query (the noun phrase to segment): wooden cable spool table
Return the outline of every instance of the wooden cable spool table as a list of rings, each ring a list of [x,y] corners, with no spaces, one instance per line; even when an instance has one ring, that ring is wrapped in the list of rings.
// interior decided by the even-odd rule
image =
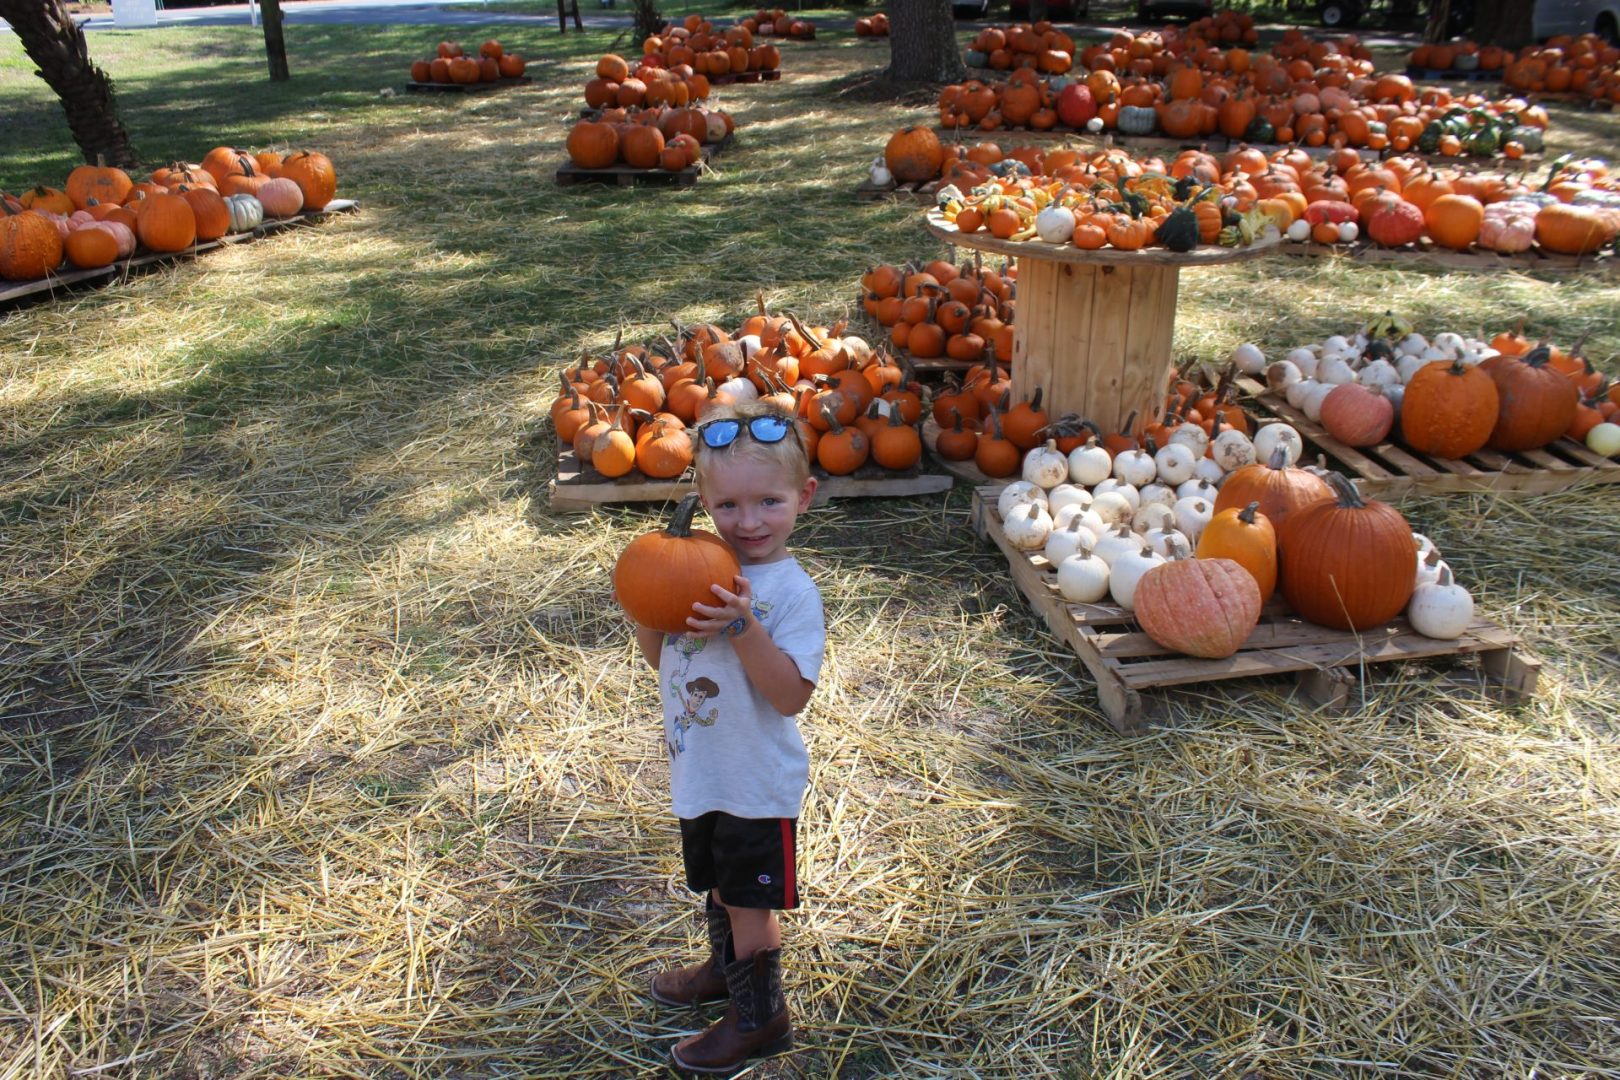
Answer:
[[[997,239],[985,230],[963,235],[934,208],[926,216],[928,230],[948,244],[1012,256],[1017,259],[1017,307],[1011,375],[1015,398],[1027,397],[1037,385],[1043,389],[1043,406],[1053,418],[1071,412],[1093,421],[1105,432],[1119,432],[1134,411],[1137,428],[1160,418],[1172,365],[1171,351],[1180,269],[1240,261],[1272,252],[1279,241],[1261,241],[1244,248],[1200,247],[1184,254],[1156,248],[1130,252],[1113,248],[1083,250],[1068,244]]]

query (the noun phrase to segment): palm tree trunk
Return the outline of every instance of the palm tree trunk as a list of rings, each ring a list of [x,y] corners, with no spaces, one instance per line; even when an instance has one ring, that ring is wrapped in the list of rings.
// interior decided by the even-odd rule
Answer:
[[[83,31],[75,24],[62,0],[0,0],[0,18],[4,18],[18,35],[28,56],[39,66],[36,74],[43,78],[60,99],[72,133],[88,164],[103,158],[106,164],[129,168],[139,164],[139,158],[119,120],[111,77],[91,63]]]

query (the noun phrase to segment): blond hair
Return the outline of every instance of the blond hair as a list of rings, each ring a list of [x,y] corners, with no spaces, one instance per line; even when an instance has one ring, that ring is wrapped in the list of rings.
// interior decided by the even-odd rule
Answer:
[[[695,475],[700,489],[704,486],[707,476],[728,462],[747,460],[758,461],[777,466],[793,478],[794,487],[801,486],[809,476],[809,462],[804,444],[791,415],[775,405],[756,401],[716,406],[703,415],[698,426],[715,420],[736,419],[742,428],[733,442],[721,448],[711,448],[694,432],[693,442]],[[782,417],[790,422],[790,432],[778,443],[763,443],[753,438],[747,427],[752,420],[764,416]]]

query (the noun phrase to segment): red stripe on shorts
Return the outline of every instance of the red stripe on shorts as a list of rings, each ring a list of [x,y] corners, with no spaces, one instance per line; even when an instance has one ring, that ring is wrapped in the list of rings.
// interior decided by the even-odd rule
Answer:
[[[790,908],[797,904],[796,894],[794,836],[793,822],[783,817],[780,821],[784,858],[784,904]]]

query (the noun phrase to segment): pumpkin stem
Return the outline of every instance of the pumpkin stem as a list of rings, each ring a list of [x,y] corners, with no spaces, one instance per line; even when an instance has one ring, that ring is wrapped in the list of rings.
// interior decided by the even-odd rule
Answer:
[[[825,344],[817,339],[802,323],[795,313],[788,311],[787,315],[794,329],[811,345],[813,350],[819,350],[825,348]]]
[[[1273,470],[1280,471],[1287,469],[1288,464],[1287,453],[1285,447],[1279,443],[1273,450],[1266,467]]]
[[[844,429],[838,420],[830,405],[826,403],[822,403],[819,407],[819,411],[828,424],[830,432],[834,435],[838,435],[843,433]]]
[[[692,530],[692,523],[697,507],[701,501],[699,493],[693,491],[684,496],[675,509],[664,531],[667,535],[674,537],[689,537]]]
[[[1550,348],[1544,343],[1539,345],[1520,358],[1521,363],[1533,368],[1540,368],[1545,366],[1549,361],[1551,354]]]
[[[1349,509],[1360,509],[1365,508],[1366,504],[1350,480],[1342,474],[1335,472],[1329,472],[1325,478],[1329,486],[1333,488],[1340,508]]]
[[[1260,503],[1257,501],[1251,501],[1238,515],[1238,519],[1248,525],[1255,525],[1255,516],[1259,509]]]

